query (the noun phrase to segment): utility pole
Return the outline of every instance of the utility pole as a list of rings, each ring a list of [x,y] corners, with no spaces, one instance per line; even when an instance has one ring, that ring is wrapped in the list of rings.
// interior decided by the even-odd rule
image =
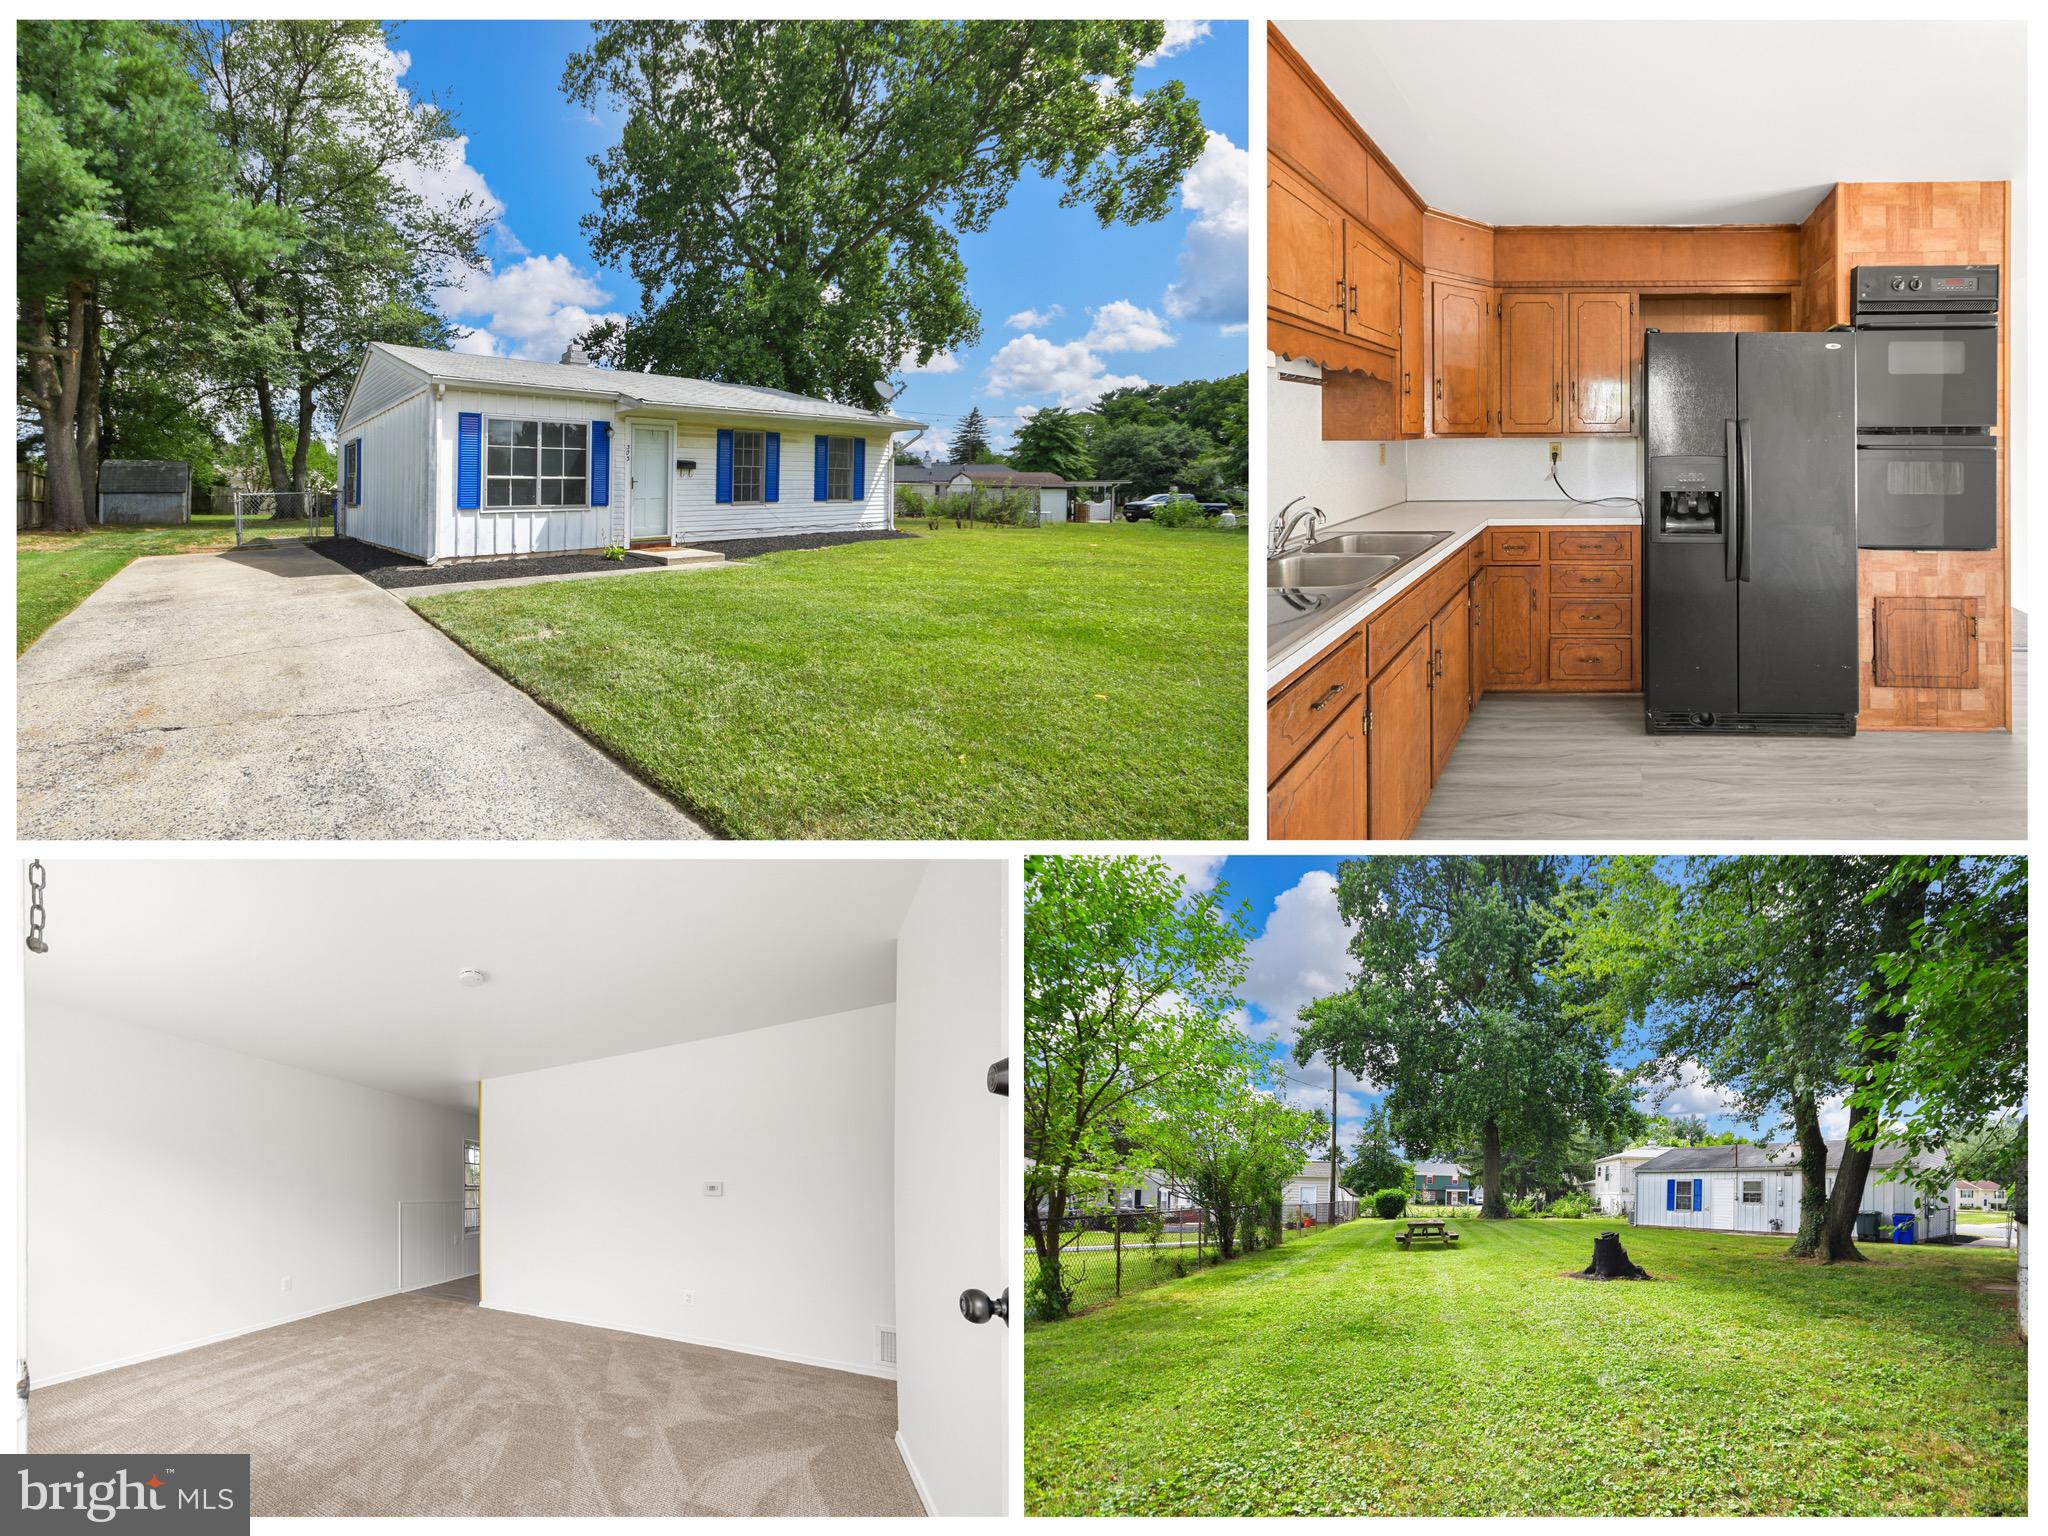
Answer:
[[[1337,1091],[1337,1064],[1332,1056],[1331,1061],[1332,1084],[1331,1090],[1330,1147],[1329,1200],[1328,1221],[1335,1225],[1335,1208],[1337,1200],[1338,1174]]]

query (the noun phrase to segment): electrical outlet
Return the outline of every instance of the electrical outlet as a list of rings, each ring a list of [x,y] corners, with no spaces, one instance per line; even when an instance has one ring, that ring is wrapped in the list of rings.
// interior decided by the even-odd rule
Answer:
[[[1382,442],[1378,445],[1378,464],[1383,467],[1386,462],[1386,444]]]
[[[1549,462],[1553,467],[1557,465],[1561,457],[1562,442],[1553,440],[1548,443]]]
[[[289,1275],[281,1278],[281,1291],[284,1293],[290,1293],[293,1288],[293,1279]]]
[[[703,1193],[706,1198],[722,1197],[724,1193],[724,1186],[722,1181],[706,1181],[703,1185]]]
[[[685,1305],[693,1304],[694,1298],[694,1292],[686,1290],[682,1294],[682,1300]]]

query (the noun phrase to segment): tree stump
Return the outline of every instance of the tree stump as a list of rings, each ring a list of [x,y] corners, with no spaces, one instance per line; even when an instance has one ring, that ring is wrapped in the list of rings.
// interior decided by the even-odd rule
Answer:
[[[1580,1272],[1586,1278],[1602,1280],[1647,1280],[1651,1278],[1648,1273],[1630,1259],[1617,1232],[1610,1231],[1599,1234],[1595,1241],[1592,1261],[1586,1269]]]

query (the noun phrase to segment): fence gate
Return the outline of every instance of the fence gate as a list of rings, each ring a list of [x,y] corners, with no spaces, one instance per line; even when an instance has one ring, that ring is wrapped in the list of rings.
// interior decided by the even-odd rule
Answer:
[[[256,491],[235,494],[234,511],[237,547],[266,547],[332,536],[337,532],[335,521],[335,491]]]

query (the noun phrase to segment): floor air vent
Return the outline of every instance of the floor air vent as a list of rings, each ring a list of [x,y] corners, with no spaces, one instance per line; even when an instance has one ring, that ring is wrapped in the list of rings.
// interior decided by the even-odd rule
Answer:
[[[893,1328],[877,1326],[875,1333],[875,1363],[894,1367],[897,1362],[897,1334]]]

